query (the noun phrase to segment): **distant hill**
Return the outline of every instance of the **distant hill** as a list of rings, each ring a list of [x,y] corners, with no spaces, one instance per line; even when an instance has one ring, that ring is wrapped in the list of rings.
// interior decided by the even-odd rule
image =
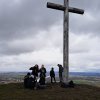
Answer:
[[[98,72],[69,72],[69,75],[72,76],[100,76],[100,73]],[[28,73],[26,72],[0,72],[0,76],[3,75],[1,76],[5,75],[9,75],[7,76],[14,75],[26,75]],[[58,72],[54,72],[56,73],[56,76],[58,76]],[[47,77],[49,74],[49,72],[47,72]]]
[[[70,72],[70,75],[79,76],[89,76],[87,77],[92,76],[98,76],[99,78],[100,74],[100,73],[96,72]]]
[[[82,83],[88,83],[93,85],[100,86],[100,73],[90,72],[70,72],[69,75],[70,73],[69,78],[69,80],[74,80],[75,82]],[[4,72],[0,73],[0,84],[13,83],[19,82],[23,82],[23,80],[24,76],[28,73],[26,72],[9,72],[3,73]],[[59,76],[57,71],[56,73],[56,79],[59,81],[58,75]],[[49,72],[47,72],[47,76],[49,76]],[[45,80],[48,81],[48,79]],[[49,81],[50,83],[50,78]]]

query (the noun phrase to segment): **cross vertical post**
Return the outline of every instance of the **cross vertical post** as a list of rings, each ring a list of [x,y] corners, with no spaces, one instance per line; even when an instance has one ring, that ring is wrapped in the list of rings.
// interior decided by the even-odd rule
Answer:
[[[50,8],[58,10],[64,11],[63,27],[63,68],[64,66],[63,75],[63,83],[67,84],[68,83],[69,73],[69,12],[74,13],[80,14],[84,14],[84,10],[76,8],[70,7],[69,6],[69,0],[64,0],[64,5],[57,4],[48,2],[47,5],[48,8]]]
[[[63,29],[64,27],[63,32],[63,68],[64,66],[63,75],[63,81],[64,83],[68,82],[69,68],[69,33],[68,35],[69,31],[69,10],[68,12],[69,6],[69,0],[64,0],[64,6],[65,8],[64,13],[63,26],[64,24]]]

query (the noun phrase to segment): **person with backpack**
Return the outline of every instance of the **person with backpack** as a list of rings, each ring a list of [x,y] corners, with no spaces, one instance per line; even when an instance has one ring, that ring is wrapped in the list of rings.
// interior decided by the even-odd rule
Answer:
[[[57,66],[59,67],[59,78],[61,84],[63,80],[62,73],[63,75],[63,69],[62,65],[58,64]]]

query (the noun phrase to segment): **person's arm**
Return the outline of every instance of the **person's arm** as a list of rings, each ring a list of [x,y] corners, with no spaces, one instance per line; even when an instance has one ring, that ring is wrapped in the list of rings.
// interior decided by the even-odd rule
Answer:
[[[46,72],[46,67],[45,69],[45,74]]]

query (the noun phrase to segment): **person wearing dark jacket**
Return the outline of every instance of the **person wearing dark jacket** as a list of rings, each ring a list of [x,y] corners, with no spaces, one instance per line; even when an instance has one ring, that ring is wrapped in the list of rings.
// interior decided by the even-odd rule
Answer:
[[[73,80],[69,81],[68,85],[70,86],[68,87],[74,88],[75,85],[73,81],[71,81]]]
[[[44,75],[45,78],[46,76],[46,67],[45,69],[44,65],[42,65],[39,71],[40,73],[40,78],[42,74],[43,75]]]
[[[32,75],[35,75],[33,76],[38,77],[39,69],[38,65],[36,64],[35,66],[30,68],[31,71],[32,69]]]
[[[28,82],[30,77],[30,73],[28,72],[26,76],[24,78],[24,86],[25,88],[29,88]]]
[[[53,82],[53,78],[56,83],[55,75],[54,68],[51,68],[50,72],[51,82],[52,84]]]
[[[36,86],[37,81],[35,77],[36,76],[30,75],[28,83],[30,89],[34,89]]]
[[[46,67],[45,69],[44,65],[42,65],[39,71],[40,73],[40,83],[43,83],[45,86],[45,82],[46,72]]]
[[[45,85],[45,77],[42,73],[39,81],[40,85]]]
[[[59,78],[61,84],[63,80],[62,74],[63,72],[63,68],[62,65],[58,64],[57,66],[59,67]]]

